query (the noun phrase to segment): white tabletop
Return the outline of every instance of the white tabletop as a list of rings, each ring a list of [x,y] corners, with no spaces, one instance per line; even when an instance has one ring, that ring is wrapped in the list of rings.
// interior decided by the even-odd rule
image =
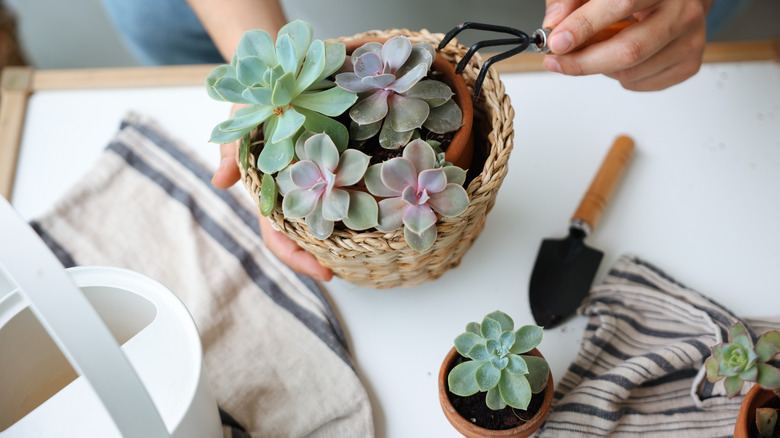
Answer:
[[[619,134],[628,134],[636,140],[637,154],[588,244],[606,253],[596,280],[602,279],[610,265],[623,253],[634,253],[743,316],[780,313],[780,295],[775,277],[780,261],[780,234],[776,225],[780,215],[780,65],[771,61],[705,65],[697,76],[671,89],[654,93],[625,92],[615,81],[602,77],[571,78],[549,73],[506,74],[502,76],[516,112],[514,145],[508,173],[482,233],[458,267],[436,280],[414,288],[377,291],[356,287],[337,279],[325,284],[346,332],[358,371],[372,398],[377,437],[457,436],[438,406],[436,379],[440,363],[465,324],[499,308],[514,318],[517,326],[534,323],[528,305],[528,281],[539,243],[545,237],[564,237],[570,217],[612,141]],[[211,128],[227,116],[228,106],[210,100],[201,87],[170,87],[141,89],[52,91],[34,93],[29,105],[12,203],[27,218],[37,217],[82,176],[116,130],[123,115],[131,110],[150,116],[175,137],[198,151],[209,162],[216,165],[219,147],[206,143]],[[560,379],[577,352],[586,319],[578,317],[546,333],[540,348],[550,362],[555,379]]]

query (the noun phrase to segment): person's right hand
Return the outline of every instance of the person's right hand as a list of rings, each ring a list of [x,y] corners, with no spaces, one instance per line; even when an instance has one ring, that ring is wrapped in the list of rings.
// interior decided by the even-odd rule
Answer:
[[[547,42],[553,53],[545,56],[544,66],[547,70],[569,75],[603,74],[619,81],[624,88],[637,91],[648,91],[661,90],[686,80],[698,72],[701,65],[706,39],[706,16],[713,0],[547,0],[547,11],[542,27],[553,28]],[[577,47],[603,29],[628,17],[638,21],[609,39],[577,51]]]
[[[287,236],[273,228],[269,220],[258,213],[258,221],[264,245],[284,263],[297,272],[321,281],[329,281],[333,275],[331,270],[321,265],[313,255],[303,249]],[[240,172],[237,161],[238,141],[230,143],[221,145],[220,150],[220,163],[212,179],[212,184],[219,189],[228,189],[240,179]],[[233,105],[231,115],[238,109],[245,105]]]

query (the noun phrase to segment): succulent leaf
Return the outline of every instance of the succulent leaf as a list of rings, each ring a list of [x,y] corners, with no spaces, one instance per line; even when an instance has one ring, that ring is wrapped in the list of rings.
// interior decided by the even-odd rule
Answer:
[[[421,253],[429,249],[435,243],[437,236],[437,230],[435,226],[431,226],[420,233],[415,233],[410,229],[404,226],[404,236],[407,243],[411,248]]]
[[[481,334],[480,329],[480,324],[475,322],[471,322],[466,325],[466,332],[473,333],[479,335]]]
[[[296,20],[284,25],[278,32],[278,36],[287,36],[293,44],[295,52],[295,56],[298,61],[293,71],[297,71],[300,67],[300,64],[306,54],[308,49],[312,43],[313,29],[310,24],[301,20]]]
[[[502,398],[508,405],[518,409],[526,410],[531,399],[532,395],[531,389],[529,383],[526,378],[506,372],[502,372],[501,378],[498,385]]]
[[[418,172],[422,172],[428,169],[434,168],[435,164],[435,154],[431,146],[422,140],[414,140],[405,147],[403,153],[403,157],[411,161]]]
[[[376,123],[384,119],[388,111],[388,106],[387,97],[389,93],[383,89],[375,92],[366,98],[362,99],[351,108],[349,113],[352,120],[361,125]]]
[[[356,101],[357,97],[354,93],[348,92],[342,89],[334,87],[324,91],[309,92],[301,94],[293,99],[293,107],[302,107],[318,113],[333,117],[340,115],[345,111]]]
[[[357,184],[363,177],[368,167],[370,160],[369,156],[357,150],[351,149],[342,152],[336,172],[336,178],[335,183],[339,186],[349,186]]]
[[[316,40],[310,46],[306,55],[301,71],[297,78],[295,86],[294,94],[298,95],[311,87],[314,83],[318,82],[325,67],[325,44],[320,40]]]
[[[292,99],[295,95],[295,75],[291,72],[287,72],[278,78],[275,82],[272,93],[272,105],[278,107],[285,107],[291,103]]]
[[[387,98],[388,106],[387,120],[395,131],[399,132],[403,132],[419,128],[423,125],[430,111],[428,105],[423,101],[418,99],[410,98],[397,94],[391,95]]]
[[[276,205],[277,193],[277,188],[274,179],[271,175],[266,173],[267,174],[263,174],[262,180],[260,200],[260,213],[264,216],[268,216],[274,209]]]
[[[353,120],[350,124],[349,132],[352,139],[356,141],[364,141],[369,139],[375,136],[379,132],[383,125],[381,121],[376,122],[363,125],[359,125]]]
[[[475,333],[467,331],[455,338],[454,344],[458,353],[463,356],[467,356],[469,351],[476,345],[480,343],[484,342],[482,337]]]
[[[406,62],[410,55],[412,50],[411,42],[405,36],[396,36],[388,40],[382,45],[381,56],[384,62],[384,72],[394,73]]]
[[[330,137],[340,153],[347,149],[349,138],[349,134],[345,126],[337,121],[323,115],[314,111],[311,111],[301,107],[295,109],[306,117],[303,126],[305,130],[314,133],[323,133]]]
[[[399,149],[409,142],[416,131],[412,130],[403,132],[398,132],[393,129],[390,123],[380,122],[382,125],[379,136],[379,143],[383,148],[393,150]]]
[[[293,108],[288,108],[282,115],[277,118],[276,128],[271,139],[271,143],[276,143],[289,138],[296,134],[303,125],[305,120],[305,116],[301,114]]]
[[[276,43],[276,52],[279,64],[282,68],[285,74],[296,74],[298,69],[298,56],[296,52],[296,48],[292,40],[289,35],[283,34],[278,36]]]
[[[510,373],[518,375],[523,375],[528,374],[529,371],[528,366],[523,357],[515,354],[511,354],[507,356],[508,358],[508,362],[506,370]]]
[[[305,217],[305,222],[309,230],[317,239],[322,240],[327,239],[331,234],[334,228],[334,221],[325,220],[322,215],[322,202],[319,202],[313,212]]]
[[[260,171],[264,173],[275,173],[287,166],[292,160],[294,155],[293,142],[291,138],[287,138],[277,143],[266,143],[258,157],[257,166]]]
[[[515,333],[510,329],[506,330],[501,334],[500,339],[501,346],[508,352],[510,351],[515,342]],[[502,323],[502,329],[504,326]]]
[[[489,316],[486,316],[483,320],[481,324],[481,332],[482,336],[486,339],[498,339],[502,332],[502,328],[500,322],[497,321]]]
[[[775,389],[780,388],[780,369],[768,364],[762,363],[757,364],[757,373],[756,382],[763,387],[769,389]]]
[[[497,385],[501,377],[501,371],[489,363],[485,363],[476,370],[475,379],[480,391],[487,391]]]
[[[770,407],[756,408],[756,424],[758,432],[761,437],[771,438],[774,434],[774,430],[776,426],[778,417],[778,410]]]
[[[743,385],[743,380],[739,378],[740,377],[735,375],[731,376],[725,378],[724,382],[724,386],[726,390],[728,397],[730,398],[738,394],[741,389]]]
[[[396,197],[392,198],[382,199],[378,204],[378,222],[377,229],[382,232],[391,232],[403,227],[403,214],[407,204],[403,199]],[[417,240],[421,246],[422,244],[422,238],[418,236]]]
[[[272,37],[267,32],[257,29],[245,32],[241,38],[238,45],[235,56],[238,59],[248,56],[257,56],[266,66],[274,66],[278,64],[275,47]]]
[[[528,380],[532,393],[538,393],[545,389],[548,382],[549,372],[549,364],[543,359],[537,356],[525,355],[519,356],[524,360],[528,367],[528,372],[524,377]]]
[[[489,361],[492,357],[485,344],[479,343],[473,346],[471,350],[469,350],[467,357],[468,357],[476,361],[484,362]]]
[[[394,81],[391,82],[386,85],[387,89],[391,90],[397,93],[405,93],[415,86],[427,74],[428,66],[421,64],[416,66],[404,75],[395,79],[395,76],[393,76]]]
[[[422,125],[427,129],[435,133],[441,134],[454,131],[458,129],[462,126],[462,113],[460,109],[452,99],[441,105],[431,108],[428,117]]]
[[[326,196],[322,196],[323,210],[323,219],[334,221],[339,221],[346,217],[349,209],[349,205],[350,197],[348,192],[342,189],[334,188]]]
[[[432,80],[424,80],[418,82],[405,92],[404,95],[408,97],[419,99],[424,101],[432,108],[438,107],[451,100],[454,94],[448,86],[440,81]]]
[[[500,393],[498,386],[496,386],[487,391],[486,398],[486,404],[490,409],[495,410],[500,410],[506,408],[507,404],[504,401]]]
[[[243,58],[238,58],[235,68],[236,70],[236,76],[240,83],[248,88],[256,85],[262,85],[264,71],[265,72],[268,67],[258,56],[247,56]]]
[[[347,227],[353,230],[364,230],[378,225],[378,207],[377,202],[373,196],[363,192],[351,190],[347,190],[350,196],[348,215],[342,219],[342,220]]]
[[[330,76],[341,68],[346,57],[346,49],[344,43],[334,42],[325,43],[325,48],[324,67],[318,79],[314,84],[316,84]],[[331,86],[336,85],[333,82]]]
[[[525,353],[537,347],[541,343],[543,335],[543,330],[541,327],[533,325],[526,325],[517,330],[515,334],[516,339],[514,344],[510,351],[515,354],[520,354]]]
[[[470,203],[468,195],[463,187],[459,185],[448,183],[444,189],[440,192],[431,194],[428,204],[437,212],[444,216],[452,217],[457,216],[466,211]]]
[[[476,381],[476,371],[484,364],[480,362],[470,361],[466,361],[455,366],[448,375],[448,385],[451,392],[460,396],[469,396],[479,392],[479,387]]]

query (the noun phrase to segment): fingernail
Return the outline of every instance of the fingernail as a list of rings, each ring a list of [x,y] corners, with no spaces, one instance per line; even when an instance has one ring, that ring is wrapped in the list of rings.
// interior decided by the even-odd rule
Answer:
[[[573,36],[570,31],[565,31],[551,36],[548,45],[553,53],[565,53],[572,47],[573,43]]]
[[[546,14],[543,20],[543,27],[548,28],[552,27],[557,24],[560,20],[560,16],[562,12],[562,5],[559,3],[554,3],[547,7]]]
[[[547,56],[543,61],[543,67],[548,71],[552,72],[561,73],[561,68],[559,62],[554,58],[550,56]]]

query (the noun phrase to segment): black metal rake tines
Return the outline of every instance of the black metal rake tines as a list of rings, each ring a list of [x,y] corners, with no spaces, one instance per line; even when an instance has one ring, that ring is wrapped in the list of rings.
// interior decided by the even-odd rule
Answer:
[[[479,41],[471,46],[465,55],[458,64],[456,68],[456,73],[461,73],[476,52],[485,47],[492,47],[508,45],[517,45],[515,47],[493,56],[487,59],[484,63],[475,82],[474,99],[478,98],[483,83],[488,70],[492,64],[515,55],[525,50],[534,40],[526,33],[517,29],[505,26],[471,22],[464,22],[448,32],[440,43],[437,49],[442,49],[457,35],[464,30],[471,29],[496,32],[514,35],[514,38],[507,38]]]

